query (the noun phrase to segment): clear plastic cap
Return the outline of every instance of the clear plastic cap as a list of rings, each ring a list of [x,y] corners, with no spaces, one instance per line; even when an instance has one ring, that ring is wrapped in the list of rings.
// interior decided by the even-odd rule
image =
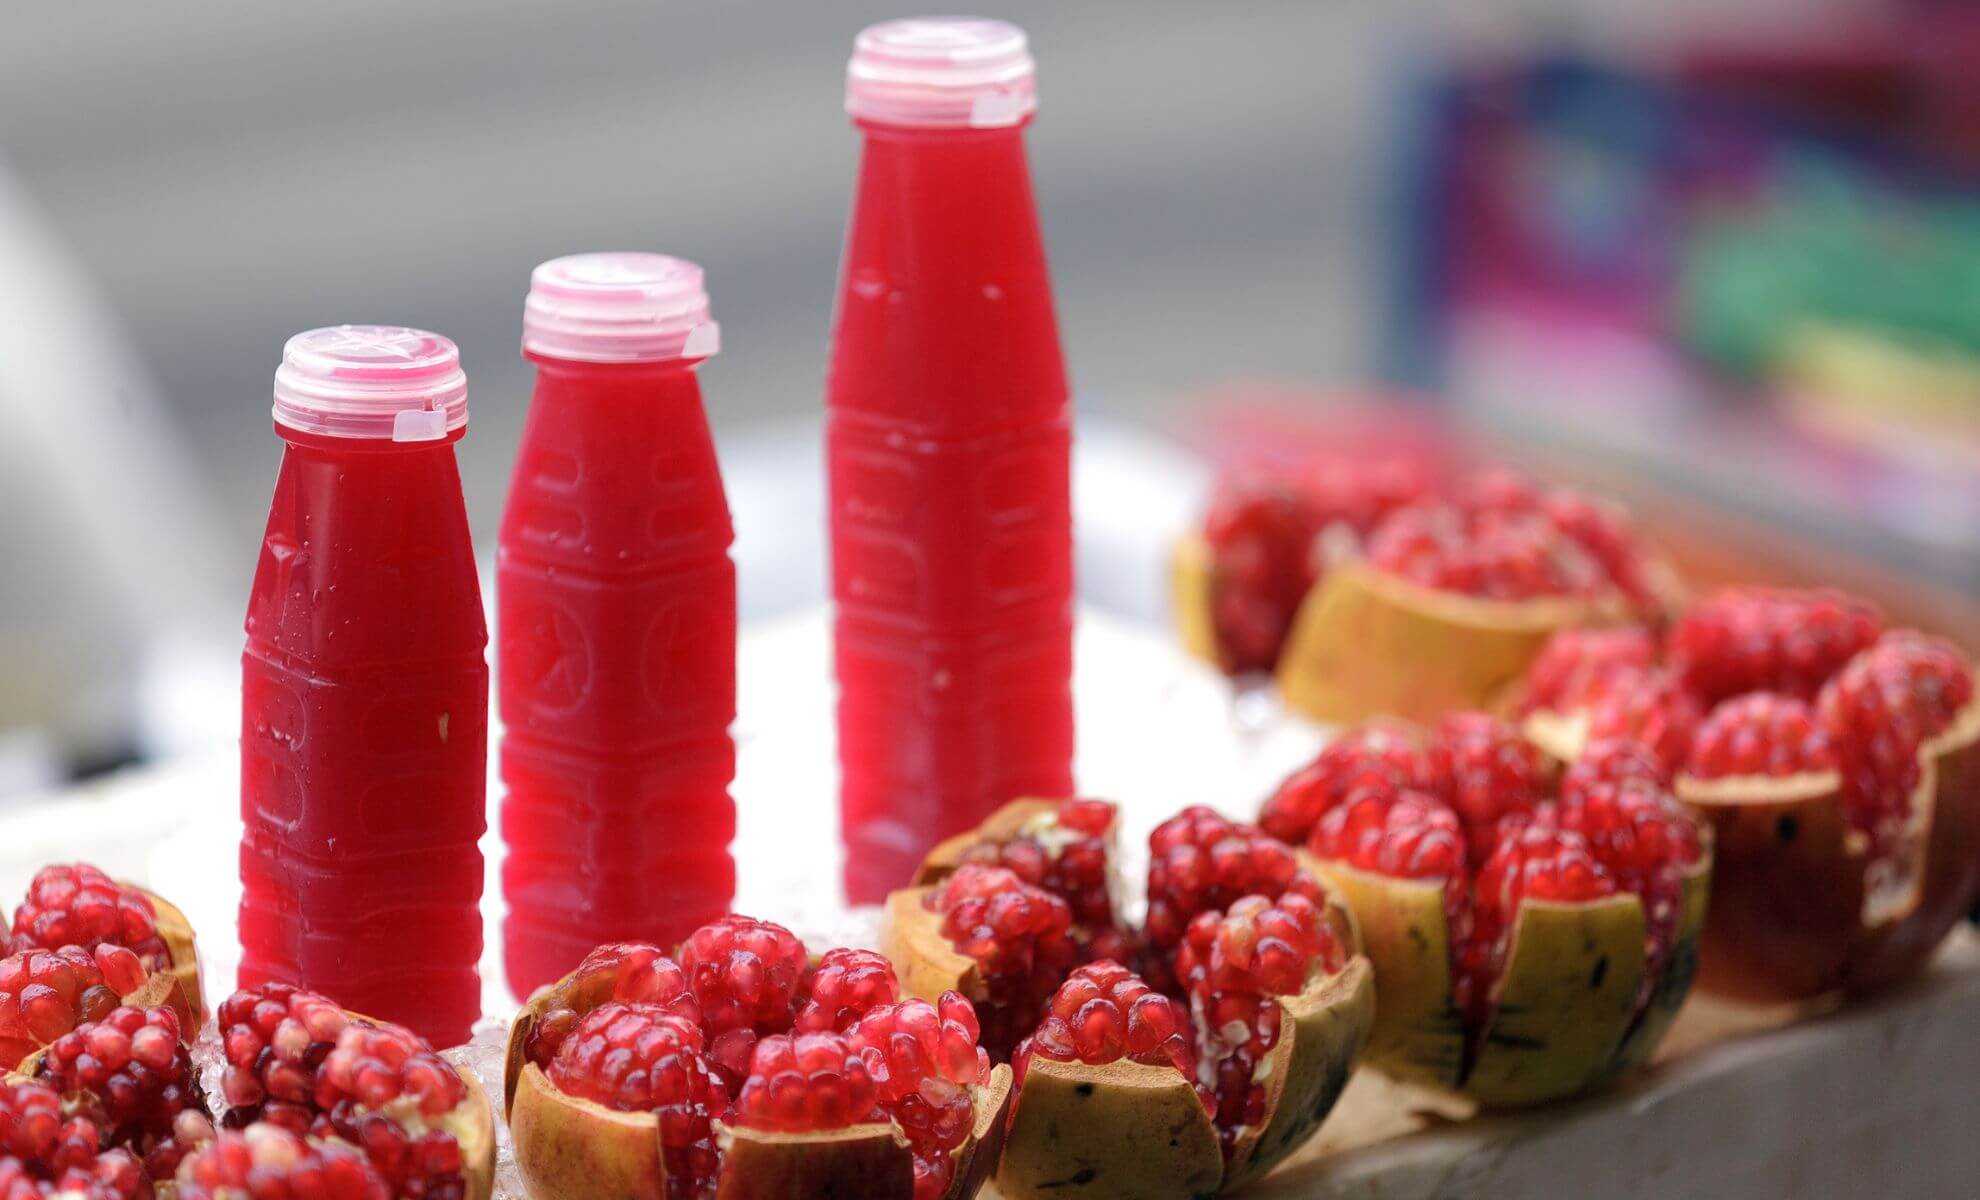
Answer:
[[[604,252],[566,256],[536,266],[525,306],[522,347],[525,352],[563,360],[628,363],[708,358],[719,351],[719,325],[712,320],[702,269],[692,262],[660,254],[639,252]]]
[[[930,128],[996,128],[1021,124],[1036,111],[1035,67],[1023,29],[1005,21],[963,17],[934,17],[893,20],[871,26],[859,33],[848,69],[845,109],[853,118],[888,125]]]
[[[344,325],[305,331],[288,340],[274,382],[274,420],[286,427],[311,434],[408,442],[438,440],[468,424],[467,385],[456,345],[446,337],[420,330],[396,326]]]

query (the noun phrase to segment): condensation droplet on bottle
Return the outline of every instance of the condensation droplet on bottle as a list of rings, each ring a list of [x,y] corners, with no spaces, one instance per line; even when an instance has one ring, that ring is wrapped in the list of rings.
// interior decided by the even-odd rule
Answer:
[[[1005,293],[999,285],[993,284],[985,284],[982,289],[982,295],[986,300],[999,301],[1003,299]]]
[[[937,691],[946,690],[952,682],[951,672],[944,668],[936,670],[931,678],[931,684]]]

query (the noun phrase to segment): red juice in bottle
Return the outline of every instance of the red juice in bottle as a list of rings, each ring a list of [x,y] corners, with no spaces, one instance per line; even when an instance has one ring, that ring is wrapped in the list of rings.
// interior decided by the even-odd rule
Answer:
[[[848,896],[868,902],[905,883],[927,848],[1016,796],[1071,793],[1072,555],[1067,392],[1046,263],[1022,136],[1036,106],[1033,67],[1022,30],[1002,22],[956,18],[893,21],[861,33],[848,72],[847,107],[865,142],[842,269],[827,385],[827,440],[842,819]]]
[[[523,351],[539,372],[501,528],[497,580],[497,684],[504,726],[502,752],[506,972],[518,998],[562,976],[601,942],[634,939],[670,946],[729,907],[734,891],[733,834],[736,603],[731,520],[700,393],[698,368],[719,346],[699,266],[657,254],[609,253],[559,258],[536,268],[525,310]]]
[[[466,381],[454,343],[431,333],[394,327],[346,326],[301,333],[288,342],[275,382],[274,426],[286,444],[248,606],[243,662],[241,983],[287,982],[323,992],[350,1009],[405,1024],[440,1046],[463,1042],[480,1011],[482,857],[477,844],[486,822],[487,633],[454,449],[467,423]]]

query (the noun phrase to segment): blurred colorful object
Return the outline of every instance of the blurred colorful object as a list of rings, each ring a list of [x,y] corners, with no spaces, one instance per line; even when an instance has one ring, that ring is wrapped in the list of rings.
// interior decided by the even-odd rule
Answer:
[[[1875,24],[1795,32],[1792,44],[1691,48],[1656,69],[1628,70],[1573,57],[1452,66],[1420,90],[1399,194],[1411,199],[1394,245],[1400,294],[1388,340],[1389,377],[1445,394],[1473,424],[1562,454],[1644,474],[1658,485],[1881,559],[1886,566],[1980,593],[1980,166],[1973,101],[1980,76],[1980,22],[1948,7],[1916,4]]]

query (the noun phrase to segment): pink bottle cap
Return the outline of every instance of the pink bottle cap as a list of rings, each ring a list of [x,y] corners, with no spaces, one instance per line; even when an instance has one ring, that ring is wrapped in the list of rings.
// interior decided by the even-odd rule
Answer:
[[[845,109],[856,119],[887,125],[930,128],[992,128],[1019,125],[1036,111],[1035,67],[1023,29],[1004,21],[959,17],[901,19],[869,26],[858,35],[848,69]]]
[[[467,383],[454,342],[431,332],[396,326],[345,325],[316,329],[295,335],[284,346],[284,361],[275,374],[273,414],[279,424],[302,432],[339,437],[386,439],[402,442],[437,440],[467,424]]]
[[[719,349],[719,326],[711,317],[702,268],[692,262],[659,254],[639,252],[606,252],[574,255],[551,260],[535,267],[525,305],[522,350],[551,358],[590,362],[653,362],[713,356]]]

